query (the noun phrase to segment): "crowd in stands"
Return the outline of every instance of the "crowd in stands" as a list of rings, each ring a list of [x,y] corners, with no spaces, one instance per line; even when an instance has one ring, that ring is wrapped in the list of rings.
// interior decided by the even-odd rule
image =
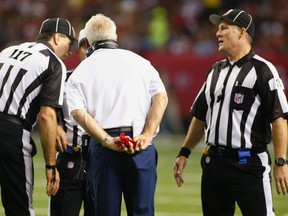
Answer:
[[[7,46],[11,44],[26,41],[33,41],[38,33],[41,22],[48,17],[63,17],[69,19],[76,28],[76,34],[82,28],[87,20],[93,15],[97,13],[103,13],[109,16],[115,21],[118,28],[118,40],[120,47],[126,48],[138,52],[167,52],[180,55],[185,54],[208,55],[213,54],[217,52],[216,27],[212,26],[208,18],[211,13],[223,13],[230,8],[240,8],[245,10],[253,16],[256,26],[256,31],[254,41],[254,45],[255,49],[267,54],[280,53],[288,53],[288,9],[288,0],[282,0],[182,0],[12,0],[1,0],[0,9],[0,51]]]
[[[0,0],[0,51],[11,44],[27,41],[33,41],[37,35],[42,21],[47,18],[58,17],[67,18],[76,28],[76,36],[84,26],[86,21],[93,15],[97,13],[102,13],[112,18],[115,22],[117,26],[118,39],[119,47],[129,49],[136,52],[145,54],[146,52],[167,53],[178,55],[188,55],[207,56],[216,54],[218,45],[216,35],[217,28],[210,23],[208,16],[213,13],[222,14],[232,8],[237,8],[242,9],[248,12],[253,16],[256,26],[254,40],[254,50],[262,55],[277,55],[288,54],[288,0],[242,0]],[[181,124],[180,114],[176,115],[179,111],[178,102],[171,99],[172,92],[170,95],[170,100],[166,115],[164,117],[162,131],[173,131],[176,133],[183,132],[183,128]]]

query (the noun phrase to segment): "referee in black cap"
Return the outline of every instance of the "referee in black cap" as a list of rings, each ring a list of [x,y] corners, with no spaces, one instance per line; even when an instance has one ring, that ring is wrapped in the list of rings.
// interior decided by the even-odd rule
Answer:
[[[47,19],[43,22],[38,36],[36,42],[28,42],[6,48],[0,54],[0,168],[1,172],[0,177],[0,181],[2,202],[7,216],[34,216],[35,212],[33,208],[32,196],[34,184],[33,165],[32,157],[36,154],[36,148],[30,134],[38,118],[40,136],[46,167],[47,189],[47,195],[55,195],[59,187],[59,175],[56,166],[56,129],[57,125],[55,108],[62,106],[64,81],[66,76],[66,69],[62,61],[65,58],[71,53],[71,49],[77,45],[73,28],[68,20],[60,18]]]
[[[270,170],[271,172],[271,161],[267,146],[272,140],[274,147],[274,176],[278,194],[286,194],[288,190],[288,170],[286,157],[287,147],[287,118],[288,108],[283,83],[274,65],[255,53],[252,48],[252,39],[254,35],[254,23],[251,15],[242,10],[231,9],[221,16],[214,14],[209,17],[210,21],[219,28],[216,34],[219,44],[218,51],[225,55],[226,59],[215,63],[208,72],[206,80],[191,108],[191,112],[193,116],[188,132],[174,166],[174,174],[178,187],[183,184],[183,173],[188,157],[193,149],[202,139],[205,134],[204,142],[207,146],[203,153],[201,161],[202,169],[202,185],[201,189],[203,216],[234,216],[236,201],[243,216],[270,216],[275,215],[272,200]]]

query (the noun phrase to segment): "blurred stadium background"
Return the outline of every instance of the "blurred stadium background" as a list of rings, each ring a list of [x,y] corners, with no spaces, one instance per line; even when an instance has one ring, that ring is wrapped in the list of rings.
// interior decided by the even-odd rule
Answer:
[[[274,63],[282,77],[284,85],[288,87],[288,63],[287,59],[288,51],[288,0],[282,0],[172,0],[61,0],[0,0],[0,50],[9,45],[25,41],[33,41],[38,33],[42,20],[53,17],[61,17],[69,19],[75,28],[76,34],[84,27],[86,21],[93,15],[97,13],[103,13],[111,17],[117,25],[118,40],[120,48],[126,48],[136,52],[149,59],[159,71],[168,89],[170,101],[165,120],[165,127],[161,127],[169,133],[183,133],[190,121],[189,110],[191,105],[205,78],[207,71],[212,63],[223,58],[217,51],[216,28],[209,22],[208,18],[211,13],[223,13],[231,8],[240,8],[246,10],[253,16],[256,26],[254,41],[254,50]],[[74,68],[79,62],[74,54],[64,61],[68,69]]]
[[[103,13],[111,17],[118,27],[118,42],[120,47],[132,50],[149,59],[158,70],[167,87],[169,98],[169,105],[161,126],[161,132],[157,139],[157,145],[159,156],[157,191],[155,197],[157,216],[184,216],[188,215],[195,216],[202,216],[200,194],[200,185],[201,173],[199,161],[203,147],[202,144],[193,152],[185,173],[185,183],[183,187],[177,188],[172,173],[172,167],[177,153],[182,142],[190,120],[189,109],[206,76],[207,71],[212,63],[223,58],[217,51],[216,28],[209,23],[208,16],[212,13],[222,13],[231,8],[240,8],[245,10],[253,16],[256,26],[254,41],[254,50],[259,54],[265,57],[275,64],[288,91],[288,0],[282,0],[154,0],[17,0],[0,0],[0,51],[10,45],[26,41],[33,41],[38,33],[41,24],[46,18],[57,17],[67,18],[75,26],[76,34],[84,27],[86,21],[93,15],[97,13]],[[38,153],[35,158],[35,184],[34,203],[37,216],[47,215],[48,198],[45,194],[45,184],[46,184],[42,151],[37,134],[33,134],[38,146]],[[274,190],[275,211],[277,216],[288,216],[288,198],[276,195]],[[65,62],[68,70],[74,68],[80,62],[73,53]],[[0,215],[5,215],[1,206]],[[235,215],[241,215],[238,209]]]

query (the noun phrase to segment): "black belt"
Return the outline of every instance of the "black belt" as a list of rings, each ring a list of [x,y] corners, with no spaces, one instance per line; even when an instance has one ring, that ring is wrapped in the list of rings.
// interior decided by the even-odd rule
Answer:
[[[27,124],[24,120],[19,117],[14,116],[6,113],[0,112],[0,119],[6,121],[16,124],[23,127],[25,129],[29,131],[31,131],[32,127]]]
[[[253,147],[250,149],[246,148],[242,148],[234,149],[228,147],[222,146],[217,146],[209,144],[212,151],[224,156],[227,155],[238,155],[238,152],[241,151],[249,151],[253,153],[259,153],[263,152],[267,150],[267,148],[266,146],[262,147]]]
[[[133,131],[132,127],[117,127],[119,128],[114,128],[104,129],[108,134],[113,133],[129,132],[131,132]]]

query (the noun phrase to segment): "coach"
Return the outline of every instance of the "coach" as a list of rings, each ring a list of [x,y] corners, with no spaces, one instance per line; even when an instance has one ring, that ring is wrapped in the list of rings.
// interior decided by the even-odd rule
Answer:
[[[235,9],[227,12],[221,16],[213,14],[209,18],[212,23],[219,27],[216,35],[219,45],[218,50],[228,58],[218,62],[211,67],[205,82],[194,103],[191,110],[193,117],[187,134],[174,166],[174,176],[179,187],[183,182],[182,174],[191,150],[199,143],[205,133],[204,141],[207,145],[202,157],[201,163],[203,171],[202,180],[202,199],[203,215],[208,216],[216,216],[220,215],[233,216],[236,201],[244,216],[258,216],[275,215],[273,207],[270,175],[271,167],[271,161],[267,146],[273,137],[275,162],[274,175],[277,191],[284,194],[288,193],[288,172],[286,156],[287,146],[287,116],[288,108],[283,85],[276,68],[269,62],[255,53],[252,48],[252,40],[254,33],[254,23],[251,15],[242,10]]]
[[[128,215],[154,216],[154,198],[157,176],[156,172],[157,154],[152,138],[157,134],[157,130],[167,105],[168,100],[165,88],[155,68],[146,60],[132,52],[118,48],[115,23],[109,18],[101,14],[96,14],[85,24],[85,34],[91,46],[88,50],[88,57],[75,70],[68,81],[67,91],[68,105],[73,117],[92,137],[88,151],[87,172],[87,188],[89,198],[93,207],[93,215],[102,216],[115,216],[121,214],[121,201],[123,193]],[[124,140],[132,138],[127,147],[120,140],[119,135],[123,132],[127,135]]]
[[[46,165],[47,191],[48,196],[55,195],[59,187],[59,176],[56,167],[56,128],[57,124],[56,117],[55,108],[62,105],[64,81],[66,76],[66,69],[61,59],[66,58],[71,52],[71,45],[77,44],[77,40],[74,39],[74,30],[68,20],[60,18],[47,19],[43,22],[38,36],[36,42],[28,42],[9,47],[2,51],[0,55],[0,171],[1,169],[0,179],[2,202],[7,216],[34,216],[35,214],[32,203],[33,186],[34,182],[32,157],[36,154],[36,147],[30,135],[37,118],[39,125],[41,142]]]

